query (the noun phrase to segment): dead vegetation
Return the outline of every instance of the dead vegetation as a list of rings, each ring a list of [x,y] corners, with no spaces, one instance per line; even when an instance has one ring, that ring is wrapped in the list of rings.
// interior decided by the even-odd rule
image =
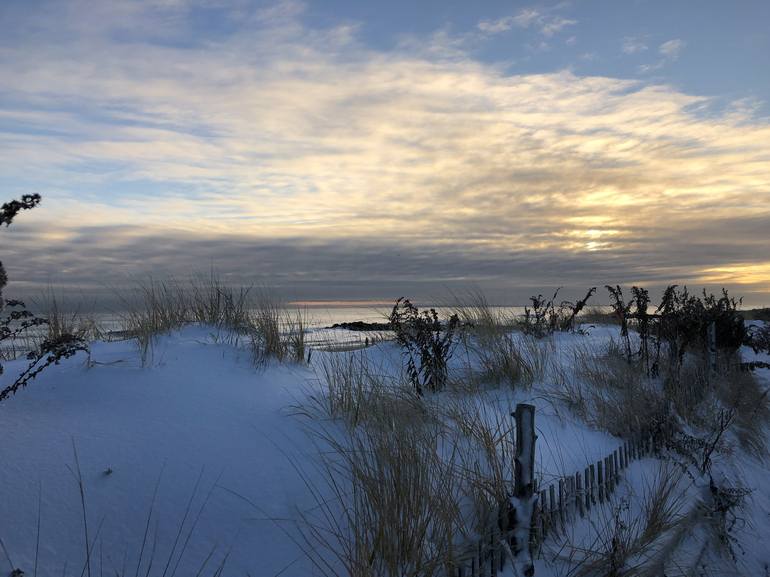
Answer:
[[[511,421],[506,400],[499,403],[480,402],[472,395],[447,392],[440,398],[417,395],[407,378],[392,377],[393,373],[371,363],[365,352],[329,355],[320,362],[318,388],[308,412],[315,417],[312,428],[319,440],[320,465],[326,483],[311,487],[318,505],[316,512],[307,514],[301,528],[317,566],[325,575],[416,576],[445,575],[465,552],[466,545],[492,522],[500,504],[508,498],[512,473]],[[344,424],[343,435],[329,420],[329,416]]]
[[[234,345],[247,344],[251,351],[255,365],[263,365],[272,359],[282,362],[303,362],[306,357],[305,335],[307,327],[303,311],[289,309],[268,290],[251,287],[234,287],[224,284],[215,274],[206,277],[198,276],[186,282],[150,280],[138,283],[131,291],[118,292],[122,310],[120,317],[122,328],[121,333],[136,340],[143,364],[150,362],[155,341],[160,336],[194,323],[212,327],[216,340]]]
[[[532,335],[523,334],[515,329],[521,321],[498,307],[492,307],[481,293],[473,292],[461,299],[455,296],[454,314],[460,319],[460,340],[465,353],[466,363],[465,370],[456,380],[471,381],[477,388],[486,385],[515,387],[528,387],[537,381],[543,379],[551,364],[552,356],[551,343],[546,339],[539,339]]]
[[[680,529],[689,525],[688,512],[695,505],[686,498],[689,485],[681,470],[662,463],[654,477],[643,484],[639,491],[633,491],[620,497],[613,497],[597,510],[596,518],[586,522],[590,525],[590,531],[568,532],[547,547],[545,554],[560,570],[561,574],[585,577],[655,576],[664,574],[672,552],[668,548]]]

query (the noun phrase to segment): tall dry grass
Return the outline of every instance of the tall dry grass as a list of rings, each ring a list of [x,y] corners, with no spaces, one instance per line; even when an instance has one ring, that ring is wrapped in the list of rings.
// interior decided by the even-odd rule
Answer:
[[[486,529],[509,494],[512,477],[513,451],[511,444],[512,423],[507,402],[494,403],[482,402],[474,395],[446,393],[438,396],[419,397],[408,383],[371,361],[367,351],[324,356],[318,367],[318,385],[310,412],[315,418],[311,427],[318,435],[322,484],[307,481],[317,503],[316,511],[306,514],[302,528],[307,549],[326,575],[444,575],[466,551],[466,547]]]
[[[647,430],[651,423],[657,423],[666,413],[666,405],[659,384],[647,379],[642,366],[627,362],[619,343],[613,339],[599,348],[593,345],[579,346],[574,349],[573,371],[561,384],[561,389],[553,393],[561,397],[561,401],[589,424],[618,436],[625,437]]]
[[[269,292],[264,290],[259,292],[254,302],[248,319],[251,350],[253,358],[256,364],[261,365],[272,359],[299,363],[305,360],[307,351],[305,341],[307,322],[303,310],[288,310],[284,304]]]
[[[317,365],[317,370],[322,389],[310,397],[320,405],[323,413],[333,418],[342,419],[351,426],[355,427],[362,422],[373,418],[372,413],[390,397],[409,398],[413,396],[413,388],[401,387],[387,372],[382,366],[373,366],[365,352],[352,352],[348,353],[323,354]]]
[[[691,353],[686,355],[682,363],[676,362],[675,370],[669,370],[666,353],[662,355],[661,376],[656,378],[649,376],[643,362],[635,360],[629,362],[620,343],[615,339],[598,346],[592,344],[576,347],[573,351],[572,371],[563,371],[557,386],[548,392],[551,402],[565,406],[591,426],[622,437],[642,433],[663,434],[661,441],[682,448],[676,437],[686,437],[690,445],[709,438],[724,412],[733,415],[729,426],[730,432],[724,441],[731,439],[751,454],[761,456],[766,454],[767,427],[770,423],[770,401],[767,391],[751,372],[741,370],[739,359],[726,360],[713,372],[705,355]]]
[[[235,287],[225,284],[219,277],[212,273],[207,276],[198,276],[189,282],[187,292],[189,316],[195,322],[237,332],[246,332],[250,326],[250,309],[252,305],[251,295],[254,287]]]
[[[398,429],[375,426],[357,427],[344,439],[328,434],[320,448],[323,485],[309,484],[318,506],[314,510],[306,513],[300,526],[310,557],[324,575],[345,575],[353,577],[426,577],[446,575],[458,553],[458,539],[466,530],[458,497],[462,491],[452,461],[441,457],[439,451],[442,440],[439,428],[419,425],[406,426],[402,423]]]
[[[528,386],[544,377],[548,368],[550,351],[548,342],[539,343],[535,338],[514,332],[518,320],[515,316],[489,304],[483,293],[472,291],[461,297],[455,296],[454,310],[461,322],[462,332],[461,336],[468,363],[466,374],[481,384],[504,385],[512,387]]]
[[[566,532],[547,545],[543,552],[546,563],[553,566],[555,574],[589,577],[652,577],[664,574],[677,563],[676,554],[682,542],[682,533],[693,526],[698,511],[697,500],[689,497],[693,486],[678,467],[663,462],[658,468],[653,478],[645,482],[639,493],[633,491],[623,496],[614,496],[601,506],[594,509],[595,514],[588,526],[574,532]]]
[[[507,312],[502,308],[491,305],[483,292],[476,290],[471,290],[464,293],[453,293],[451,302],[447,306],[459,319],[461,326],[478,331],[483,331],[491,328],[496,329],[500,328],[511,330],[516,326],[518,320],[515,315]]]
[[[192,323],[209,326],[216,330],[216,339],[236,346],[246,342],[251,350],[255,364],[262,365],[272,359],[282,362],[303,362],[307,352],[305,341],[307,323],[303,311],[289,311],[282,301],[265,289],[256,290],[252,287],[231,287],[215,275],[191,277],[187,282],[150,280],[137,283],[131,290],[120,292],[122,334],[137,341],[143,365],[152,357],[154,343],[158,337]]]
[[[121,311],[119,315],[123,333],[136,341],[143,365],[150,361],[153,350],[153,346],[157,337],[182,327],[190,319],[188,298],[183,286],[176,281],[159,281],[150,279],[146,281],[138,281],[130,292],[117,292]]]
[[[99,339],[104,336],[104,332],[95,319],[95,315],[87,311],[95,307],[84,302],[74,302],[70,300],[65,308],[62,299],[53,288],[49,288],[31,301],[34,306],[47,321],[45,325],[46,335],[40,335],[53,341],[66,335],[72,335],[87,341]]]

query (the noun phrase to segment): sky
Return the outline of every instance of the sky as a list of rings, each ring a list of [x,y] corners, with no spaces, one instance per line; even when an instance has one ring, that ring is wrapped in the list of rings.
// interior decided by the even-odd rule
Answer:
[[[389,299],[404,296],[427,300],[453,292],[481,289],[501,304],[522,304],[528,295],[562,286],[568,295],[606,284],[727,286],[750,303],[770,306],[770,73],[770,1],[577,0],[554,2],[355,1],[147,0],[1,0],[0,5],[0,201],[38,191],[44,202],[0,233],[0,254],[11,280],[9,292],[26,293],[47,288],[98,293],[143,278],[183,277],[213,269],[230,282],[271,286],[293,300]]]

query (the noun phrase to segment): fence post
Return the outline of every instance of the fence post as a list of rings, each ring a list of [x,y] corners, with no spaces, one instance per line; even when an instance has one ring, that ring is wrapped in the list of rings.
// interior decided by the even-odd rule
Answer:
[[[497,570],[499,539],[496,539],[496,535],[497,527],[493,525],[490,532],[490,577],[497,577]]]
[[[629,442],[627,439],[624,443],[623,448],[623,457],[624,463],[623,467],[624,469],[628,467],[629,465]]]
[[[521,552],[526,547],[528,554],[528,560],[523,568],[524,576],[534,575],[534,567],[532,563],[534,547],[534,523],[533,515],[534,509],[533,504],[535,460],[535,444],[536,440],[535,427],[535,406],[521,403],[516,406],[515,414],[516,428],[515,477],[514,495],[521,504],[526,504],[519,513],[526,513],[525,515],[517,514],[517,524],[527,527],[525,531],[516,531],[520,535],[526,535],[526,542],[519,542],[524,539],[517,538],[514,547],[514,555],[518,557]]]
[[[600,459],[597,463],[597,481],[598,489],[599,503],[604,503],[604,484],[603,463]]]
[[[585,517],[585,506],[588,503],[587,494],[584,494],[581,473],[577,472],[575,476],[576,495],[577,501],[577,507],[581,518]]]
[[[711,321],[708,326],[707,331],[707,336],[709,360],[709,364],[712,372],[717,372],[717,354],[716,331],[716,321]]]
[[[549,487],[549,503],[550,507],[549,514],[549,522],[552,529],[557,533],[558,533],[556,521],[556,517],[557,507],[555,487],[553,483]]]

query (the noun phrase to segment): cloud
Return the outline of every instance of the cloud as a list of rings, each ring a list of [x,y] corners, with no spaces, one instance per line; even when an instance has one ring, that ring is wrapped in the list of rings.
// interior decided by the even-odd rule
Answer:
[[[648,46],[640,39],[637,37],[629,36],[623,38],[622,49],[623,53],[630,55],[640,53],[648,50]]]
[[[657,50],[661,57],[657,62],[650,64],[644,64],[639,66],[639,71],[643,73],[651,72],[661,69],[666,65],[677,60],[682,50],[686,44],[682,39],[673,39],[662,43]]]
[[[552,36],[562,30],[563,28],[577,24],[577,20],[558,17],[553,17],[544,19],[541,25],[540,30],[542,34],[548,37]]]
[[[543,17],[541,13],[537,10],[529,8],[531,9],[523,9],[512,18],[513,23],[522,28],[526,28],[540,21]]]
[[[222,7],[227,33],[200,34],[193,43],[159,42],[157,36],[117,37],[124,13],[81,37],[81,21],[58,3],[57,10],[35,12],[35,21],[18,23],[51,35],[0,46],[0,77],[15,79],[0,88],[0,174],[8,196],[40,190],[44,203],[2,234],[3,260],[18,288],[44,287],[50,280],[88,286],[120,282],[126,273],[182,274],[215,266],[235,278],[262,280],[332,297],[403,294],[473,284],[506,289],[567,284],[696,282],[724,278],[753,290],[770,292],[770,272],[763,232],[770,224],[767,196],[770,186],[770,126],[742,103],[722,114],[709,109],[710,100],[662,85],[569,73],[516,74],[476,61],[459,46],[437,55],[429,38],[422,49],[374,50],[363,45],[353,25],[312,28],[302,24],[301,13],[232,12]],[[131,14],[132,21],[172,32],[190,24],[179,7],[171,21],[157,22],[157,8],[147,6]]]
[[[536,27],[545,37],[550,37],[567,27],[577,24],[576,20],[564,18],[560,16],[545,13],[533,8],[524,8],[514,15],[504,17],[494,20],[482,20],[477,24],[477,28],[485,34],[492,35],[503,33],[515,27],[526,29],[532,27]]]
[[[677,60],[681,51],[685,46],[685,42],[680,39],[673,39],[660,44],[658,51],[663,57],[669,60]]]

